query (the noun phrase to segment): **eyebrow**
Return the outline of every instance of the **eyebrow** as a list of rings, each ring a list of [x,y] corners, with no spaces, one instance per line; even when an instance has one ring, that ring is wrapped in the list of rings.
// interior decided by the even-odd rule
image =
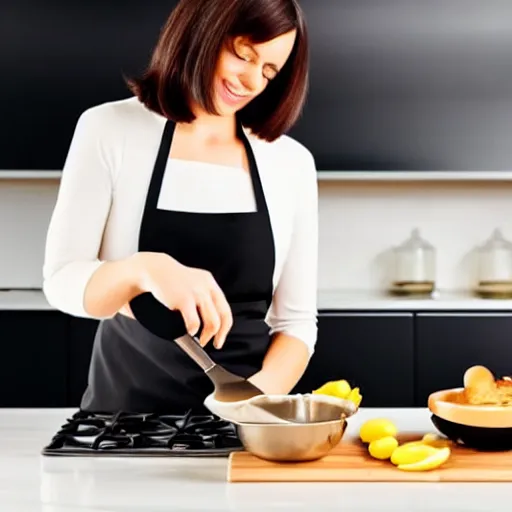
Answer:
[[[265,66],[267,66],[273,69],[276,73],[276,74],[279,73],[279,69],[278,66],[273,63],[265,63]],[[260,57],[258,52],[257,51],[254,47],[254,46],[249,43],[248,46],[253,53],[259,58]]]

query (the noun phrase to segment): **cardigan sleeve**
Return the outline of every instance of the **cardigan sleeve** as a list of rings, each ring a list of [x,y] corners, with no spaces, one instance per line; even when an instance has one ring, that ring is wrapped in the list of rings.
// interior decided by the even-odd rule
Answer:
[[[112,200],[112,172],[116,160],[114,135],[118,129],[106,106],[97,106],[83,112],[78,121],[75,129],[64,166],[57,199],[47,232],[43,270],[43,290],[49,303],[57,309],[74,316],[89,317],[84,308],[83,299],[86,286],[91,276],[102,263],[98,257],[105,226]]]
[[[314,352],[317,338],[317,277],[318,255],[318,187],[315,163],[312,154],[302,147],[300,165],[296,167],[297,171],[294,181],[295,199],[294,197],[295,211],[291,241],[282,272],[276,287],[268,318],[272,334],[281,332],[299,339],[305,343],[311,356]]]

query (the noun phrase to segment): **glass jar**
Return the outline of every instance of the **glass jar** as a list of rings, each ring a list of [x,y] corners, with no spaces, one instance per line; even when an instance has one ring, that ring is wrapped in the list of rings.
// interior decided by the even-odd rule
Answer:
[[[409,238],[400,245],[394,248],[393,253],[394,260],[393,273],[390,292],[394,294],[401,295],[430,295],[435,291],[436,269],[436,250],[432,245],[421,237],[419,228],[413,229]]]
[[[477,293],[482,296],[492,298],[508,298],[512,296],[512,243],[505,239],[500,229],[495,229],[490,238],[478,249],[478,278]]]

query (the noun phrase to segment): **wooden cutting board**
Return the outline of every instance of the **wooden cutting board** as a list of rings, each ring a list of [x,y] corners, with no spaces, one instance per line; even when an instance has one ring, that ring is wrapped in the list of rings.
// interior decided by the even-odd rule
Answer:
[[[228,482],[414,482],[512,482],[512,452],[480,452],[454,445],[450,459],[438,469],[420,472],[410,472],[399,470],[389,461],[382,461],[374,459],[368,454],[367,447],[355,439],[344,439],[329,455],[317,461],[298,463],[275,463],[263,460],[245,451],[230,453],[227,476]],[[400,442],[422,439],[420,434],[400,439]]]

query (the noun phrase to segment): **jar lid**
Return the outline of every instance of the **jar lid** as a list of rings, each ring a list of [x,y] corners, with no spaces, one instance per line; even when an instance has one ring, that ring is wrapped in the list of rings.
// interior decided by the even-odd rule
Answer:
[[[502,232],[498,227],[492,233],[492,234],[480,248],[481,251],[489,252],[499,250],[505,250],[512,251],[512,243],[505,239]]]
[[[397,251],[410,252],[419,251],[417,250],[426,251],[433,251],[435,250],[434,246],[427,241],[421,237],[419,228],[414,228],[411,233],[408,239],[396,248]]]

